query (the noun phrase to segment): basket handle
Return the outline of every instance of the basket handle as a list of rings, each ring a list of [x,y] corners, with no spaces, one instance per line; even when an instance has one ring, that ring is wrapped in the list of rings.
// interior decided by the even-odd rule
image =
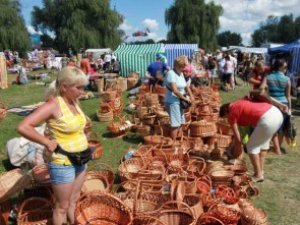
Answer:
[[[187,209],[188,212],[193,219],[194,222],[195,218],[190,206],[184,202],[182,202],[171,200],[172,201],[168,201],[164,203],[163,204],[160,208],[159,211],[165,209],[169,209],[171,208],[172,210],[172,205],[176,205],[179,210],[183,208],[183,209]]]
[[[156,217],[154,216],[138,215],[140,216],[136,216],[133,220],[131,225],[139,225],[141,224],[135,221],[136,220],[141,220],[147,223],[144,224],[149,225],[153,224],[158,225],[166,225],[163,222]]]
[[[24,213],[24,208],[28,205],[30,205],[30,202],[34,200],[37,200],[41,202],[40,207],[30,210],[30,212],[40,211],[41,209],[45,209],[47,207],[52,208],[52,205],[50,201],[45,198],[39,197],[31,197],[26,199],[21,203],[21,204],[19,208],[18,216],[22,216],[22,215],[26,214],[26,210]]]
[[[207,219],[214,220],[220,224],[221,225],[225,225],[222,221],[217,218],[213,216],[210,216],[202,214],[202,216],[200,216],[196,224],[204,224],[200,222],[205,222],[203,220]]]

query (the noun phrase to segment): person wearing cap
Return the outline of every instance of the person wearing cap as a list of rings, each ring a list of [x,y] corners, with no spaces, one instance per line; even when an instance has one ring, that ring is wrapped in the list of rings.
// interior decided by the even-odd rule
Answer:
[[[147,79],[148,77],[150,86],[154,86],[157,84],[163,86],[165,74],[169,69],[169,68],[166,63],[162,62],[162,58],[163,58],[161,54],[156,54],[156,61],[151,63],[148,67],[147,70],[148,74],[146,74],[146,77]]]

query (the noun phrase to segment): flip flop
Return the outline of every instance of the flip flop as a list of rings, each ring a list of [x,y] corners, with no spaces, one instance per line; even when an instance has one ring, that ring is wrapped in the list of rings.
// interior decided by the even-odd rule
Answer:
[[[263,182],[264,181],[264,177],[263,176],[261,177],[257,177],[253,176],[252,179],[252,181],[256,183],[257,182]]]

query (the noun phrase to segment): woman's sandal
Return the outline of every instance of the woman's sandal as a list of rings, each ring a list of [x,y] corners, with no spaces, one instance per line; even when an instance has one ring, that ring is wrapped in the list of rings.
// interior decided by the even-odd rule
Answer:
[[[262,176],[260,177],[252,176],[252,181],[256,183],[257,182],[263,182],[264,181],[264,177]]]

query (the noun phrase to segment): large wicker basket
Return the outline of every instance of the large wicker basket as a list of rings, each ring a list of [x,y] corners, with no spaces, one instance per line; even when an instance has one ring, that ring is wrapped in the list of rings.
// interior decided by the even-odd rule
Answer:
[[[21,169],[15,169],[4,173],[0,175],[0,202],[2,202],[8,199],[15,194],[16,194],[25,188],[29,185],[31,181],[31,177],[23,172]]]
[[[215,124],[210,122],[206,122],[205,120],[200,120],[202,121],[195,121],[191,123],[189,127],[190,131],[190,135],[194,137],[207,137],[214,136],[217,130]]]
[[[24,200],[21,205],[19,209],[18,216],[18,225],[52,225],[52,214],[53,214],[52,210],[53,206],[51,202],[48,200],[44,198],[36,197],[31,197],[29,198]]]
[[[107,193],[96,192],[92,192],[81,196],[77,203],[75,211],[75,224],[82,225],[93,224],[116,225],[127,225],[131,224],[133,217],[131,212],[129,208],[118,198],[112,195]]]

